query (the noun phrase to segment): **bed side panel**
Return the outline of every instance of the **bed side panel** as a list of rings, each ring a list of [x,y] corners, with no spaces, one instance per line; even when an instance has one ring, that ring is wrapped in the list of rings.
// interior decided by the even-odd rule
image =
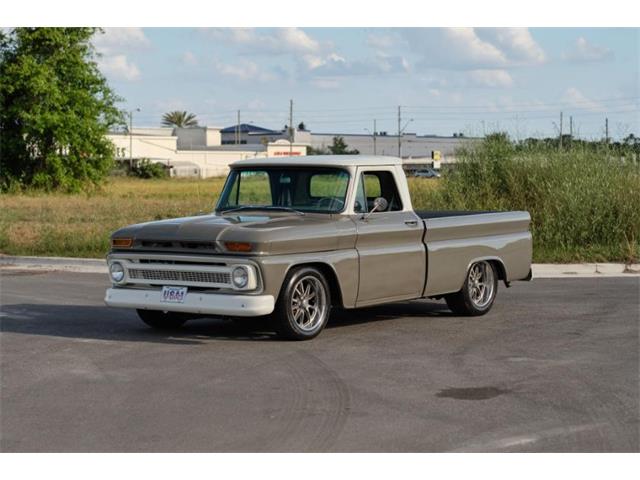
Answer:
[[[530,270],[532,253],[532,239],[529,231],[530,217],[528,212],[500,212],[465,216],[436,218],[424,220],[426,227],[425,239],[428,253],[428,269],[427,280],[424,296],[431,296],[458,291],[462,286],[468,267],[473,261],[483,259],[499,259],[505,267],[506,280],[511,281],[526,278]]]

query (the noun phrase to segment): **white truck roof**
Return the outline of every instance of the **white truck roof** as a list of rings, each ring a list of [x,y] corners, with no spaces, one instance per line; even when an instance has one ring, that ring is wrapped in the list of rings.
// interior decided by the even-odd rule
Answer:
[[[402,161],[399,157],[387,156],[359,155],[308,155],[304,156],[275,158],[275,157],[249,159],[237,161],[230,165],[232,168],[254,166],[330,166],[334,167],[355,166],[363,166],[402,165]]]

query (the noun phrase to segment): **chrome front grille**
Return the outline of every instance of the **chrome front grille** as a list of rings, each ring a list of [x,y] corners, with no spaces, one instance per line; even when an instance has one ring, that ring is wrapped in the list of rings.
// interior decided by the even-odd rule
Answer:
[[[231,274],[227,272],[197,271],[180,270],[146,269],[128,268],[129,279],[159,282],[182,282],[192,284],[212,284],[231,285]]]

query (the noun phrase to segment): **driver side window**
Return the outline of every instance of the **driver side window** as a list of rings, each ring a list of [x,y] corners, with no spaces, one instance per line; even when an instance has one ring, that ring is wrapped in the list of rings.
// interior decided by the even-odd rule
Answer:
[[[361,173],[358,183],[354,208],[355,213],[366,213],[372,210],[375,199],[382,196],[388,203],[387,211],[397,211],[402,210],[402,204],[392,172],[388,171],[370,171]]]

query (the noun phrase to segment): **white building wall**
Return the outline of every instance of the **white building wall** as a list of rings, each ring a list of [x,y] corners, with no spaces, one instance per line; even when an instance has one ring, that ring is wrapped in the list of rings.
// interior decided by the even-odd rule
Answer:
[[[108,134],[107,138],[112,141],[116,149],[115,153],[116,159],[124,160],[132,157],[135,159],[145,158],[152,159],[166,159],[172,157],[175,153],[177,149],[177,137],[173,136],[148,135]]]
[[[228,173],[230,164],[236,161],[245,159],[289,156],[290,152],[289,142],[281,140],[275,143],[270,144],[263,150],[249,149],[245,150],[237,147],[226,148],[213,146],[191,149],[179,149],[178,136],[152,135],[146,135],[110,134],[106,137],[114,144],[116,151],[116,159],[123,161],[129,160],[131,145],[132,158],[136,160],[145,159],[167,165],[172,167],[172,175],[179,176],[195,176],[202,177],[223,176]],[[306,155],[306,146],[295,144],[291,148],[292,156],[298,156]],[[187,136],[195,141],[198,137],[204,141],[208,133],[204,128],[197,134],[194,128],[193,137]],[[216,134],[212,131],[212,141],[216,140]]]

